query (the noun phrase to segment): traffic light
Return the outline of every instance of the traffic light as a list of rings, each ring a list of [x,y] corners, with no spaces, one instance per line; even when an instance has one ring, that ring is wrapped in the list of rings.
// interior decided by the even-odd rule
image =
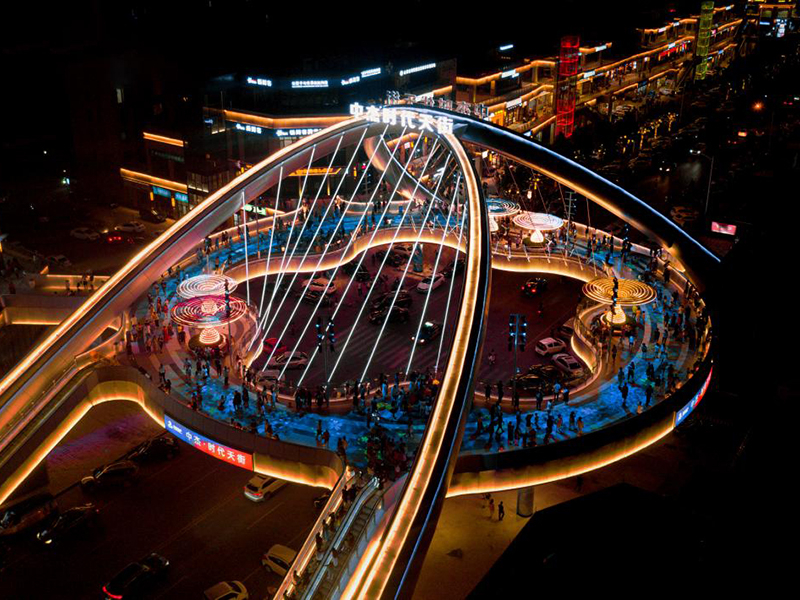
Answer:
[[[519,315],[519,325],[518,344],[521,351],[525,352],[525,347],[527,335],[527,318],[523,315]]]
[[[318,315],[317,320],[315,325],[317,334],[317,345],[319,349],[322,349],[323,339],[324,341],[324,335],[322,332],[322,319]]]
[[[516,320],[515,315],[510,315],[509,320],[509,327],[508,350],[512,352],[516,339]]]
[[[335,346],[336,340],[334,326],[334,322],[331,320],[328,325],[328,338],[331,352],[335,352]]]

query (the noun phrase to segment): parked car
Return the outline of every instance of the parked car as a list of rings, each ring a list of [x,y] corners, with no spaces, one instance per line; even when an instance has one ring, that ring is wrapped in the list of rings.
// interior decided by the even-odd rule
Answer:
[[[408,309],[395,305],[392,310],[388,321],[394,323],[405,323],[409,321],[410,317],[410,313]],[[384,322],[388,311],[388,305],[387,307],[374,310],[370,312],[369,321],[374,324],[378,324]]]
[[[258,474],[255,474],[244,487],[244,496],[255,502],[261,502],[269,499],[279,490],[286,485],[286,481]]]
[[[122,600],[126,598],[139,598],[149,591],[158,581],[162,580],[170,563],[165,557],[153,552],[139,561],[129,564],[119,572],[102,588],[107,600]]]
[[[145,227],[141,222],[135,221],[131,221],[120,224],[114,228],[117,231],[128,233],[141,233],[145,231]]]
[[[302,296],[302,300],[314,304],[318,304],[322,307],[326,307],[330,306],[333,302],[332,295],[328,294],[323,295],[321,291],[312,290],[308,289]]]
[[[305,367],[308,363],[308,356],[305,352],[295,351],[294,353],[290,352],[286,352],[273,356],[273,358],[267,366],[268,368],[281,369],[285,367],[291,369]]]
[[[440,286],[444,283],[445,279],[444,275],[441,272],[434,275],[425,278],[417,284],[416,290],[421,293],[426,293],[430,290],[434,290]]]
[[[574,333],[573,319],[571,319],[559,326],[557,330],[557,336],[566,341],[570,341]]]
[[[81,486],[88,490],[99,486],[118,485],[129,485],[132,480],[138,473],[139,468],[136,464],[129,460],[122,460],[98,468],[93,471],[92,475],[85,477],[81,480]]]
[[[535,346],[534,349],[537,353],[543,356],[559,353],[565,350],[566,346],[563,340],[550,337],[546,337],[538,341]]]
[[[264,340],[263,344],[264,352],[276,354],[281,354],[288,351],[288,347],[284,344],[280,344],[278,338],[272,337]],[[277,347],[276,349],[276,344],[279,344]]]
[[[441,332],[442,327],[441,324],[434,322],[426,321],[422,326],[418,337],[412,336],[412,341],[416,341],[416,343],[424,345],[429,343],[437,337]]]
[[[60,267],[70,267],[73,263],[63,255],[53,255],[47,257],[46,260],[50,265]]]
[[[43,544],[50,546],[61,541],[91,525],[96,524],[99,514],[99,510],[92,502],[88,504],[71,508],[61,513],[57,519],[50,526],[43,529],[36,534],[36,539]]]
[[[84,227],[81,227],[70,230],[70,236],[76,239],[85,240],[95,241],[99,239],[100,235],[97,231]]]
[[[153,223],[162,223],[166,221],[165,217],[156,211],[151,209],[140,209],[139,215],[141,219]]]
[[[529,368],[527,372],[516,376],[518,390],[531,395],[540,390],[546,394],[552,390],[555,384],[563,382],[564,378],[563,373],[551,365],[534,365]]]
[[[232,581],[228,582],[221,582],[204,591],[204,596],[206,600],[249,600],[249,595],[244,585],[238,581]]]
[[[528,279],[521,287],[522,294],[527,297],[535,297],[544,292],[547,288],[547,280],[541,277],[534,277]]]
[[[388,308],[392,301],[395,295],[395,292],[387,292],[374,299],[371,304],[371,309],[375,310]],[[400,290],[394,302],[395,307],[400,307],[407,308],[411,306],[413,299],[412,295],[406,290]]]
[[[179,452],[179,445],[173,437],[161,436],[146,441],[141,444],[128,455],[126,459],[136,462],[147,462],[163,460],[170,460],[176,456]]]
[[[325,292],[326,294],[330,295],[336,292],[336,284],[335,282],[323,277],[318,277],[313,279],[309,279],[302,281],[302,288],[307,290],[321,293]]]
[[[569,353],[557,353],[552,358],[554,365],[572,378],[580,377],[584,372],[582,364]]]
[[[297,555],[297,552],[283,545],[275,544],[268,551],[263,554],[262,559],[262,564],[267,571],[271,571],[281,576],[285,576],[290,569]]]
[[[0,516],[0,536],[9,536],[23,531],[57,514],[59,510],[55,499],[50,493],[36,494],[6,509]]]
[[[442,270],[442,274],[449,279],[453,276],[454,272],[457,275],[463,272],[465,267],[465,261],[463,258],[459,258],[452,265],[452,263],[447,266]]]

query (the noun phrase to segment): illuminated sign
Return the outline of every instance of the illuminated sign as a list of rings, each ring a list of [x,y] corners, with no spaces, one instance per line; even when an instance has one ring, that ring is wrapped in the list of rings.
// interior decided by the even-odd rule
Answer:
[[[500,51],[504,51],[512,49],[515,46],[512,44],[506,44],[508,45],[500,46],[499,49]]]
[[[392,107],[363,106],[358,103],[352,103],[350,107],[350,114],[357,118],[362,117],[373,123],[382,123],[390,125],[399,125],[412,130],[436,132],[441,135],[453,133],[453,119],[442,115],[436,117],[411,110]]]
[[[322,130],[320,128],[300,128],[296,129],[279,129],[275,131],[276,137],[304,137],[312,134]]]
[[[304,168],[294,171],[288,176],[307,176],[305,175],[314,176],[330,175],[334,176],[337,175],[341,171],[341,167],[325,168],[327,167],[313,167],[309,169]]]
[[[203,436],[195,432],[183,425],[175,421],[169,416],[165,415],[164,420],[166,429],[185,442],[192,445],[197,449],[230,464],[249,470],[253,471],[253,454],[237,450],[218,443]]]
[[[502,78],[511,78],[516,77],[519,75],[516,71],[516,69],[512,69],[507,71],[502,72],[501,77]]]
[[[415,67],[407,69],[401,70],[399,73],[400,76],[404,76],[426,70],[434,69],[436,67],[436,63],[427,63],[429,64],[422,65]]]
[[[593,71],[590,71],[583,73],[583,79],[586,79],[595,75],[596,71],[595,70],[591,70]]]
[[[328,88],[329,85],[328,80],[296,80],[291,82],[291,87],[296,89],[301,88]]]
[[[673,43],[668,44],[667,49],[671,49],[675,47],[676,43],[675,42],[671,42]]]
[[[171,191],[158,186],[152,186],[152,190],[154,194],[164,197],[169,198],[173,195]]]
[[[381,69],[379,66],[378,68],[374,68],[366,70],[361,72],[361,78],[365,78],[382,74],[381,73]]]
[[[342,86],[346,86],[354,83],[358,83],[360,81],[361,77],[357,75],[351,77],[347,79],[343,79],[341,80],[341,84]]]
[[[711,231],[715,233],[734,236],[737,231],[737,226],[733,224],[729,224],[712,221],[711,224]]]
[[[515,107],[521,104],[522,100],[522,98],[520,97],[513,100],[506,102],[505,107],[506,109],[510,109]]]
[[[260,78],[256,78],[248,76],[246,80],[248,84],[260,86],[265,87],[272,87],[272,82],[270,79]]]
[[[245,211],[250,212],[254,212],[259,215],[262,216],[266,216],[267,212],[265,208],[261,207],[255,207],[250,204],[246,204],[244,208]]]
[[[188,198],[187,194],[179,192],[175,192],[174,196],[175,200],[186,203],[188,202]]]
[[[236,123],[234,128],[241,131],[245,131],[249,133],[262,134],[262,128],[258,126],[248,124],[244,124]]]
[[[685,420],[688,415],[695,409],[702,399],[707,390],[710,383],[713,371],[713,367],[706,380],[701,388],[695,396],[682,408],[676,413],[675,424],[676,427]]]
[[[608,48],[608,44],[602,44],[604,45],[597,46],[594,48],[594,52],[599,52],[604,50]]]

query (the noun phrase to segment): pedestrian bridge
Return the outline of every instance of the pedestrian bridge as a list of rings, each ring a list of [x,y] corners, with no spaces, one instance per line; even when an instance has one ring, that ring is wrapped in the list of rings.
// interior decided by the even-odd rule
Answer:
[[[576,163],[507,130],[467,116],[422,106],[396,107],[405,117],[395,121],[359,117],[334,125],[277,152],[206,199],[147,246],[59,324],[47,338],[27,355],[0,383],[0,504],[7,501],[71,427],[97,403],[115,400],[135,401],[157,422],[173,431],[194,432],[240,454],[255,471],[294,481],[336,489],[345,473],[340,457],[328,450],[246,433],[190,409],[162,391],[141,371],[116,364],[123,349],[124,321],[161,276],[178,264],[188,265],[209,236],[237,212],[246,220],[244,207],[277,186],[274,214],[250,225],[273,232],[275,220],[292,217],[291,230],[307,231],[308,220],[297,219],[297,212],[277,212],[281,184],[287,176],[324,159],[332,164],[342,148],[363,145],[380,177],[375,191],[385,179],[392,191],[387,207],[396,205],[395,194],[424,200],[428,216],[435,205],[440,219],[408,227],[400,217],[397,227],[369,230],[361,223],[350,231],[365,231],[334,247],[332,233],[323,253],[282,249],[282,256],[254,257],[246,235],[240,238],[244,260],[228,266],[226,274],[241,283],[270,274],[310,273],[338,267],[363,256],[370,247],[401,242],[439,244],[463,251],[466,263],[461,297],[453,308],[454,324],[438,392],[409,472],[394,488],[360,553],[351,557],[353,569],[341,570],[339,587],[347,596],[374,597],[410,596],[445,496],[530,486],[582,473],[628,456],[666,436],[701,398],[711,374],[711,355],[707,344],[675,393],[639,415],[608,421],[608,425],[579,437],[542,446],[491,453],[465,452],[469,413],[483,344],[492,270],[551,273],[589,281],[608,267],[568,253],[514,252],[492,248],[487,210],[478,173],[468,147],[491,151],[527,166],[585,196],[644,233],[670,255],[682,278],[675,289],[704,291],[716,274],[718,260],[677,226],[626,191]],[[426,145],[421,161],[412,148],[409,162],[399,163],[393,154],[401,145],[390,141],[410,134]],[[117,334],[101,342],[103,334],[116,323]],[[461,217],[458,228],[449,228],[453,216]],[[290,590],[295,584],[288,577],[281,590]],[[412,173],[411,159],[425,164]]]

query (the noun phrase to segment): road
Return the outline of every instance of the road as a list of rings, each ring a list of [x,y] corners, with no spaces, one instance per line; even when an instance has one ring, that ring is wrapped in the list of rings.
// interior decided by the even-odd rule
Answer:
[[[4,598],[99,598],[104,584],[129,562],[155,551],[167,557],[171,562],[166,579],[152,591],[150,598],[199,598],[204,590],[220,581],[237,580],[244,582],[252,598],[265,598],[268,586],[277,585],[279,577],[265,572],[260,563],[261,554],[277,542],[298,550],[317,515],[312,501],[322,490],[288,483],[272,500],[257,504],[245,498],[241,490],[249,477],[247,472],[219,461],[182,444],[180,455],[171,461],[144,466],[132,487],[99,491],[90,495],[75,486],[57,498],[62,509],[92,501],[100,507],[100,526],[52,548],[39,548],[31,537],[14,540],[9,562],[0,574],[0,589]]]

